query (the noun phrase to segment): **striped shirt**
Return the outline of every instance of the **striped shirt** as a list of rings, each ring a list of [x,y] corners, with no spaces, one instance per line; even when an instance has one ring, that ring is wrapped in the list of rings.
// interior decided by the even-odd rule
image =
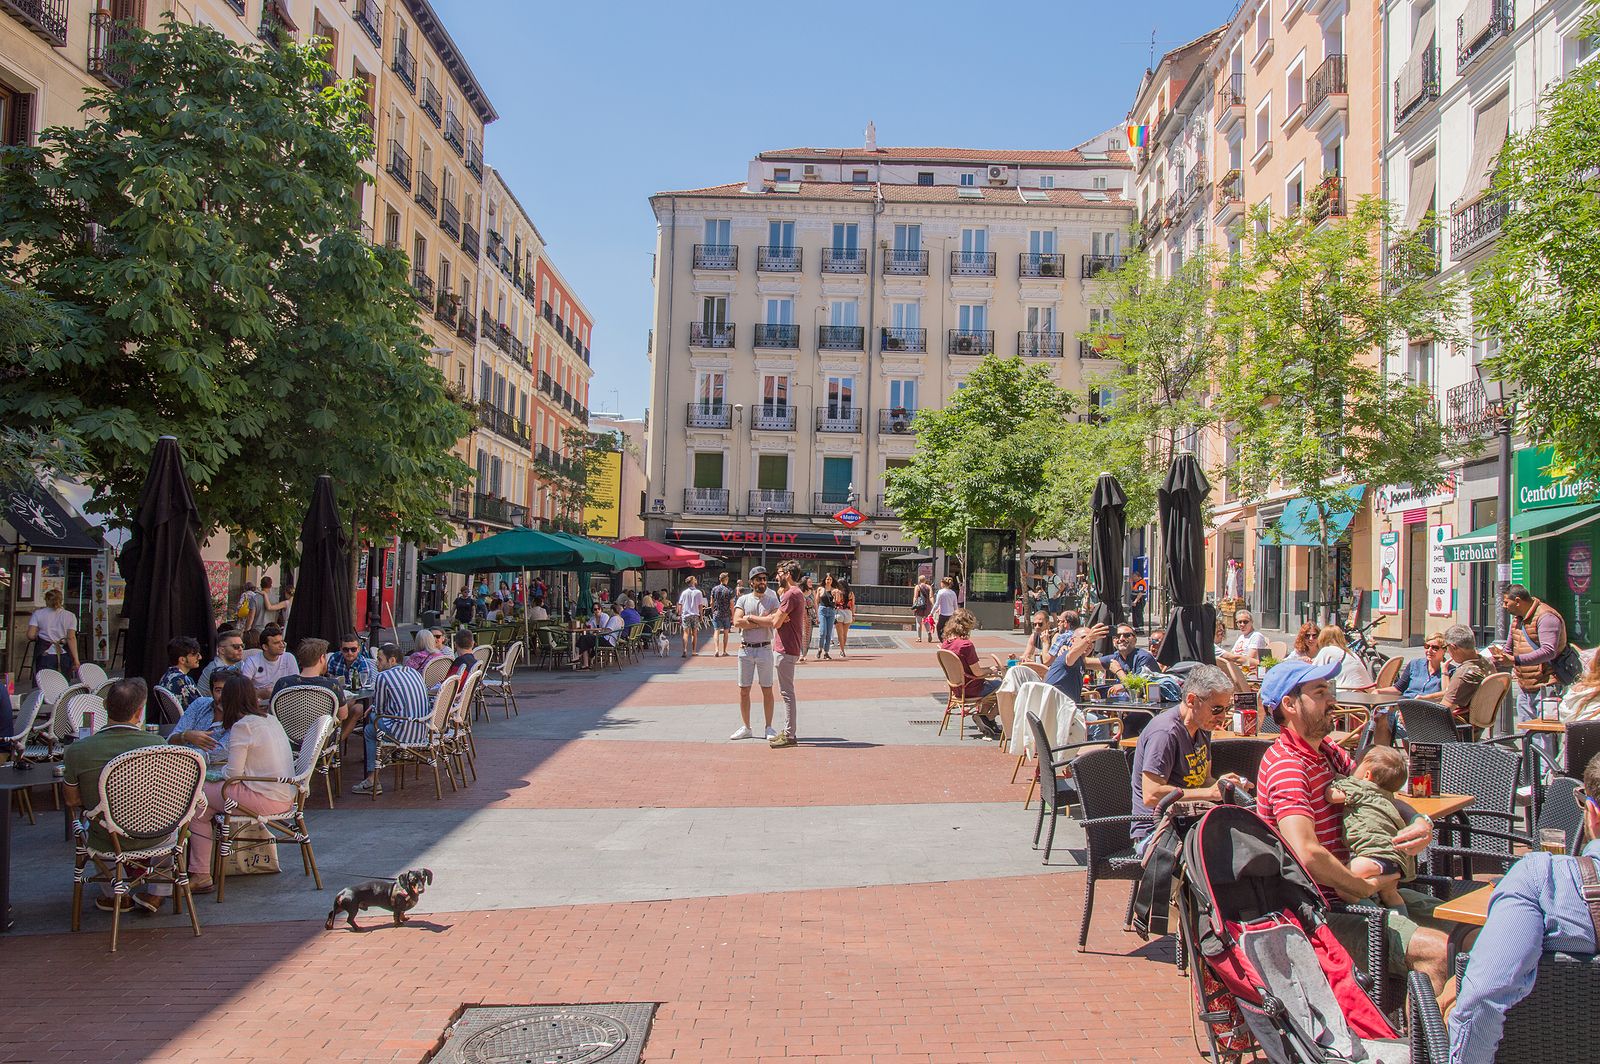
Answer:
[[[407,718],[407,721],[384,719],[379,724],[383,731],[402,743],[420,743],[426,741],[427,734],[425,723],[432,715],[433,705],[419,672],[405,667],[392,667],[379,671],[375,682],[374,697],[375,712],[382,718]]]
[[[1257,782],[1257,813],[1276,830],[1281,817],[1301,815],[1312,820],[1317,841],[1342,863],[1349,864],[1349,851],[1343,837],[1341,811],[1328,800],[1328,787],[1337,779],[1348,775],[1355,769],[1351,758],[1340,748],[1325,738],[1315,751],[1301,738],[1286,729],[1267,751],[1261,762]],[[1336,891],[1322,886],[1323,894],[1331,901],[1339,900]]]

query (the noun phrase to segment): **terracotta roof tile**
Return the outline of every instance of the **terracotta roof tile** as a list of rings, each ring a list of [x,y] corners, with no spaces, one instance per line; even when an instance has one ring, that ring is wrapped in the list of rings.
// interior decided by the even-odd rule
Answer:
[[[866,162],[919,161],[933,163],[1011,163],[1052,166],[1129,166],[1127,152],[1120,150],[1108,152],[1106,159],[1087,158],[1079,149],[1055,150],[1029,150],[928,147],[886,147],[870,150],[863,148],[834,148],[797,147],[761,152],[758,157],[764,160],[785,159],[812,160],[831,162]]]
[[[1027,190],[1031,196],[1037,192],[1041,199],[1024,200],[1016,187],[885,184],[881,186],[808,181],[789,183],[796,191],[776,192],[772,182],[766,182],[761,193],[748,193],[744,181],[695,189],[658,192],[654,198],[669,197],[720,198],[758,196],[780,201],[791,199],[870,202],[874,188],[881,187],[885,201],[891,203],[940,203],[997,206],[1049,206],[1090,209],[1130,209],[1135,205],[1122,197],[1120,190],[1110,189],[1099,192],[1063,188]],[[982,198],[960,196],[959,191],[976,187],[983,192]],[[1085,198],[1103,194],[1104,200]]]

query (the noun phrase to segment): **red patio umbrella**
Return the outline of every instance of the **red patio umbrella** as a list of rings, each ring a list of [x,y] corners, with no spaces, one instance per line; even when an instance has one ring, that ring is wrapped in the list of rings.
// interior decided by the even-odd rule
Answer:
[[[706,565],[699,552],[651,541],[642,537],[630,537],[611,544],[615,548],[644,558],[646,570],[702,569]]]

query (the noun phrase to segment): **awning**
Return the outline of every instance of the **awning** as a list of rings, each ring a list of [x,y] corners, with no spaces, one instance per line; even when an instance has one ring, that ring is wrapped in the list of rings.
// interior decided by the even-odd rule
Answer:
[[[735,555],[760,554],[764,544],[772,557],[855,557],[856,543],[848,533],[794,532],[727,529],[668,529],[662,537],[667,544],[726,558]]]
[[[1318,510],[1314,502],[1306,497],[1298,497],[1289,502],[1275,523],[1265,533],[1266,541],[1278,545],[1316,547],[1323,546]],[[1348,489],[1349,508],[1331,511],[1327,516],[1329,545],[1344,537],[1365,493],[1365,485],[1356,485]]]
[[[1600,504],[1586,503],[1527,510],[1512,516],[1511,531],[1513,541],[1530,542],[1551,538],[1590,524],[1600,520]],[[1445,561],[1450,563],[1498,562],[1497,525],[1487,525],[1441,542]]]
[[[104,548],[98,537],[86,532],[79,520],[70,515],[50,491],[35,483],[9,492],[4,498],[4,519],[17,531],[18,547],[42,553],[77,552],[97,552]]]
[[[1244,520],[1252,512],[1253,507],[1248,506],[1223,514],[1213,514],[1210,524],[1205,533],[1205,538],[1209,540],[1216,536],[1219,532],[1237,527],[1242,527]]]

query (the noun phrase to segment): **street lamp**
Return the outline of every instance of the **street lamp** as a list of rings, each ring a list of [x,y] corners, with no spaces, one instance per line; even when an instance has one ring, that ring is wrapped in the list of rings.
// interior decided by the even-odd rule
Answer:
[[[1495,430],[1498,440],[1498,487],[1496,543],[1496,592],[1499,600],[1497,614],[1497,642],[1504,642],[1509,636],[1509,618],[1504,607],[1504,597],[1511,580],[1512,569],[1511,518],[1511,460],[1515,402],[1517,382],[1500,377],[1488,357],[1487,342],[1475,344],[1472,357],[1473,370],[1483,389],[1486,404],[1495,422]]]

